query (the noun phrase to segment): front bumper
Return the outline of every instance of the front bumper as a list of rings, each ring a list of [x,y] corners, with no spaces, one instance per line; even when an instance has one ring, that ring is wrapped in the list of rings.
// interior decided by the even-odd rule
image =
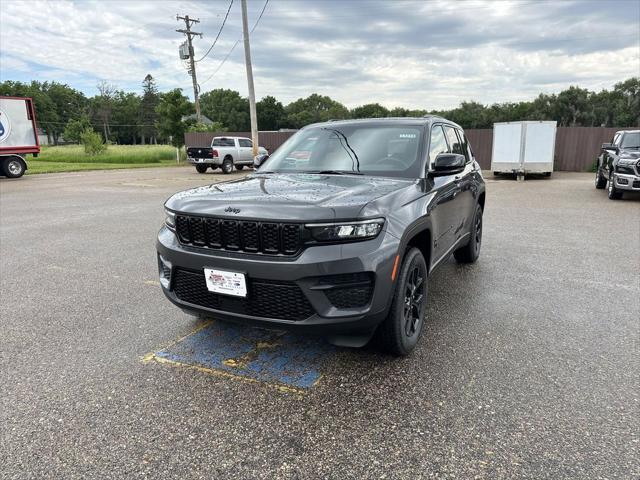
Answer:
[[[324,334],[339,333],[353,333],[371,331],[386,317],[395,285],[391,278],[394,260],[399,248],[399,240],[384,231],[375,239],[361,242],[308,247],[295,257],[277,257],[266,255],[241,253],[183,246],[172,231],[163,226],[158,235],[157,246],[160,276],[163,291],[169,300],[187,312],[212,317],[279,328],[287,328]],[[302,295],[304,303],[310,306],[309,315],[295,320],[275,317],[272,313],[267,317],[257,305],[264,305],[265,301],[286,302],[287,298],[278,293],[254,303],[256,296],[265,292],[264,285],[286,283]],[[208,293],[203,271],[204,267],[245,273],[248,285],[247,300]],[[366,276],[372,282],[368,300],[357,306],[344,307],[345,297],[347,304],[351,296],[349,292],[345,295],[330,296],[327,292],[341,288],[342,279],[353,278],[361,279]],[[198,290],[186,302],[182,287],[176,284],[189,275],[190,288]],[[264,309],[272,312],[280,311],[270,302],[270,308]],[[254,308],[244,308],[242,304],[249,301]],[[221,301],[211,301],[214,297],[222,297]]]
[[[634,191],[640,191],[640,176],[631,174],[613,173],[613,177],[614,185],[617,189],[621,190]]]

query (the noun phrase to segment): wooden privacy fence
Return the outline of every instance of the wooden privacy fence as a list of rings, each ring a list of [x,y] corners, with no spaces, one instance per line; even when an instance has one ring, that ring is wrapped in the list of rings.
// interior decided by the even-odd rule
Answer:
[[[554,169],[556,171],[588,171],[601,151],[601,143],[610,142],[615,132],[621,130],[637,129],[640,127],[628,128],[581,127],[558,127],[556,135]],[[472,146],[477,160],[483,169],[490,170],[491,161],[493,133],[493,129],[467,129],[465,132]],[[232,132],[216,133],[198,132],[198,133],[185,133],[185,141],[187,146],[210,146],[212,138],[216,136],[241,136],[250,138],[250,132]],[[296,132],[265,131],[259,133],[260,145],[272,152]]]

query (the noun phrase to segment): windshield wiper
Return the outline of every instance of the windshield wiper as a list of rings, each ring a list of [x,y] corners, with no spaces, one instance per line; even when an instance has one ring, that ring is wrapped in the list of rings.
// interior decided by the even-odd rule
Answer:
[[[311,170],[307,171],[300,171],[295,173],[314,174],[318,174],[339,175],[364,175],[363,173],[350,171],[340,170]]]

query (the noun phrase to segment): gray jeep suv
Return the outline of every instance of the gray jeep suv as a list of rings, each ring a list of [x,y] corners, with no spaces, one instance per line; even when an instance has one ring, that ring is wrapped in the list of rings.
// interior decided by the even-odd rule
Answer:
[[[157,245],[160,282],[167,299],[189,313],[277,328],[287,328],[320,333],[337,345],[362,346],[377,332],[383,345],[391,352],[402,356],[412,352],[424,326],[429,274],[452,254],[459,263],[473,263],[478,257],[481,244],[485,186],[481,171],[461,127],[443,118],[430,116],[423,118],[396,118],[339,121],[310,125],[296,133],[269,158],[257,157],[258,170],[241,179],[192,189],[175,194],[166,201],[166,222],[158,235]]]

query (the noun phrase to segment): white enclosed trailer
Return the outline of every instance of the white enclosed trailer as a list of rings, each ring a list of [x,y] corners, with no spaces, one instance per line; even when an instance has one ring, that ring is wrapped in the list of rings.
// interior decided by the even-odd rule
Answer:
[[[38,155],[40,148],[37,133],[34,105],[30,98],[8,97],[0,97],[0,174],[12,178],[22,177],[27,168],[27,164],[25,158],[27,154]]]
[[[556,121],[523,121],[521,122],[511,122],[495,123],[493,129],[493,140],[491,169],[495,174],[506,173],[512,173],[523,179],[526,173],[539,173],[550,175],[553,171],[556,130]]]

